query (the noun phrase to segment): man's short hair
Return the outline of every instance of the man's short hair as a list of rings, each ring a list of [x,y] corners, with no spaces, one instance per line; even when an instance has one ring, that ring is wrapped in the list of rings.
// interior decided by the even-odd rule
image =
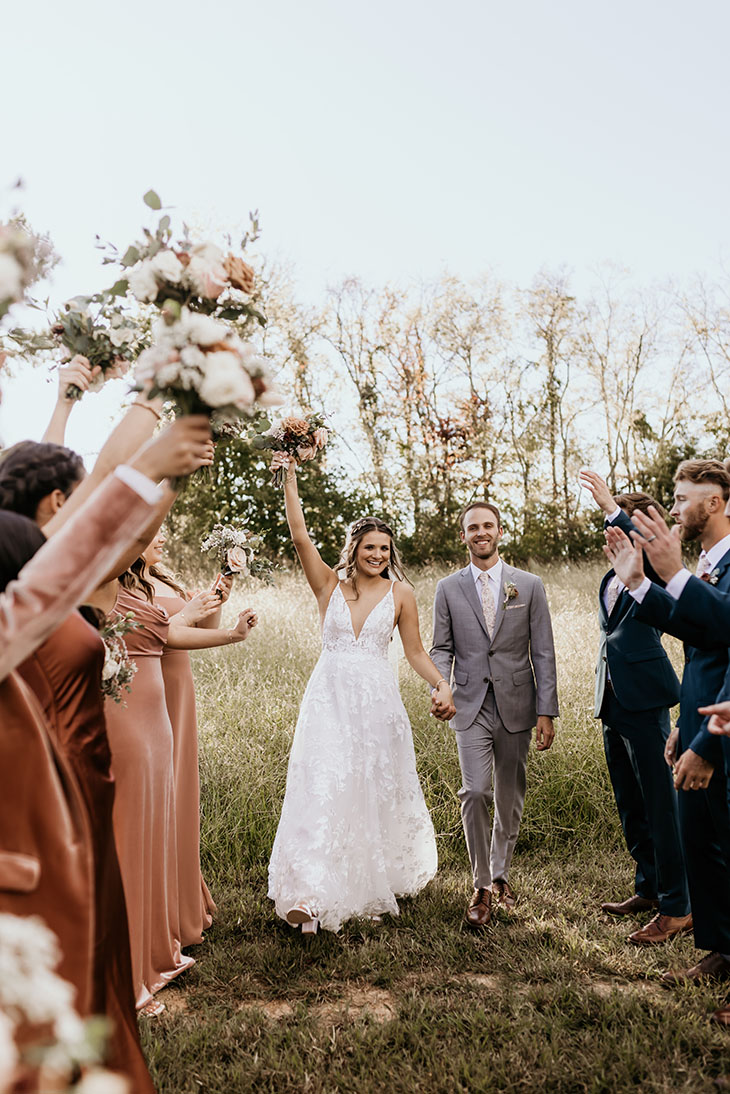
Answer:
[[[727,502],[730,497],[730,471],[728,467],[728,460],[724,463],[719,460],[711,459],[706,460],[700,459],[690,459],[681,462],[676,469],[674,476],[675,483],[682,480],[698,484],[711,484],[720,487],[723,499]]]
[[[614,496],[614,502],[630,516],[637,510],[648,515],[649,506],[653,506],[661,516],[666,518],[666,511],[662,505],[649,495],[643,492],[625,492],[625,493]]]
[[[501,519],[498,507],[492,503],[487,501],[473,501],[463,508],[458,519],[462,532],[466,531],[464,523],[467,513],[473,509],[480,508],[490,510],[495,516],[498,528],[501,528]]]

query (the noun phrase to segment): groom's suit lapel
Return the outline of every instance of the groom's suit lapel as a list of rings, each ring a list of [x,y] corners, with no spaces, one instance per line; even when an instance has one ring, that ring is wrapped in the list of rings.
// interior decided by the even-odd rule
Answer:
[[[488,642],[489,638],[484,618],[481,601],[478,594],[471,570],[470,564],[460,572],[460,578],[463,592],[470,606],[473,610],[481,626]]]

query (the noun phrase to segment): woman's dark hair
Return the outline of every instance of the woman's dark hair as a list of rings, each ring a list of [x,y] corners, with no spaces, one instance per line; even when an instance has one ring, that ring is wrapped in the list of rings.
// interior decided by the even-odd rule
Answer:
[[[46,542],[46,537],[34,521],[17,513],[0,511],[0,591],[4,590],[10,581],[14,580],[25,565]]]
[[[6,450],[0,458],[0,509],[15,512],[34,520],[40,501],[58,488],[67,498],[84,475],[84,465],[80,456],[66,447],[51,443],[38,443],[31,441],[23,441]]]
[[[125,572],[118,578],[121,586],[129,591],[142,591],[149,602],[152,603],[154,596],[154,586],[146,579],[146,565],[143,557],[139,556]]]

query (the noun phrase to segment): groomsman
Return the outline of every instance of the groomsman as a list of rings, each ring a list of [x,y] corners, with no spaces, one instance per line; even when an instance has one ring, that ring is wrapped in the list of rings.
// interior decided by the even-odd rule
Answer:
[[[730,593],[730,472],[720,461],[694,460],[681,462],[675,475],[675,500],[672,512],[680,533],[669,534],[659,516],[634,514],[633,546],[618,529],[608,529],[607,555],[638,604],[637,617],[685,640],[686,663],[682,681],[679,726],[670,736],[664,755],[674,766],[675,786],[683,791],[680,796],[680,820],[697,948],[711,951],[692,968],[663,976],[667,983],[730,979],[730,813],[726,770],[720,741],[709,732],[707,719],[698,709],[726,696],[724,689],[729,664],[728,633],[712,629],[692,598],[702,580],[720,594]],[[678,543],[699,539],[702,548],[696,580],[681,565]],[[667,582],[665,591],[644,576],[642,547],[658,574]],[[715,1019],[726,1024],[720,1011]]]
[[[474,502],[460,514],[461,540],[469,550],[469,565],[439,582],[435,595],[432,659],[446,680],[454,679],[456,712],[451,722],[456,736],[462,779],[459,795],[464,832],[471,863],[474,891],[464,919],[469,927],[482,928],[491,921],[492,899],[506,910],[513,909],[517,898],[507,879],[522,817],[526,784],[526,764],[532,727],[536,726],[536,749],[547,750],[554,740],[553,718],[558,716],[557,685],[552,629],[544,585],[536,575],[508,566],[499,556],[498,546],[503,534],[498,507],[488,502]],[[494,801],[494,827],[491,831],[489,808]]]
[[[605,756],[627,846],[636,863],[634,896],[620,902],[602,903],[602,911],[621,916],[659,908],[656,915],[644,926],[628,937],[636,946],[662,943],[693,926],[680,837],[676,795],[670,771],[663,756],[670,729],[669,708],[679,702],[680,684],[661,642],[660,630],[636,619],[637,604],[612,568],[602,579],[599,594],[600,645],[596,673],[594,716],[602,721]],[[637,492],[613,497],[603,479],[593,471],[581,471],[582,485],[589,490],[606,515],[607,523],[631,527],[631,515],[657,505],[649,495]]]

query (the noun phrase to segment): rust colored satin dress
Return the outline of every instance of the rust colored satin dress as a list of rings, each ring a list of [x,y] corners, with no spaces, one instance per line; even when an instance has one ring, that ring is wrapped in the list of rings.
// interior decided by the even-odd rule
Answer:
[[[216,908],[202,875],[200,864],[200,792],[198,758],[198,735],[193,675],[188,651],[166,647],[161,658],[167,704],[174,740],[174,770],[178,864],[179,912],[183,946],[201,943],[204,929],[210,927]],[[164,609],[170,618],[182,610],[188,602],[171,590],[171,596],[155,596],[154,603]]]
[[[107,1015],[112,1025],[107,1062],[111,1068],[126,1073],[139,1093],[153,1090],[142,1052],[135,1011],[126,907],[112,825],[114,786],[101,687],[104,647],[98,632],[75,611],[18,669],[40,702],[53,740],[75,776],[89,816],[93,854],[94,896],[94,946],[92,966],[91,998],[85,1013]]]
[[[114,808],[114,831],[127,904],[135,996],[138,1009],[151,1001],[153,995],[194,963],[194,959],[182,954],[178,907],[177,854],[172,728],[166,705],[161,662],[168,629],[168,617],[166,611],[120,587],[115,607],[121,613],[133,612],[138,626],[123,637],[137,668],[125,707],[106,699],[106,714],[116,792]]]

